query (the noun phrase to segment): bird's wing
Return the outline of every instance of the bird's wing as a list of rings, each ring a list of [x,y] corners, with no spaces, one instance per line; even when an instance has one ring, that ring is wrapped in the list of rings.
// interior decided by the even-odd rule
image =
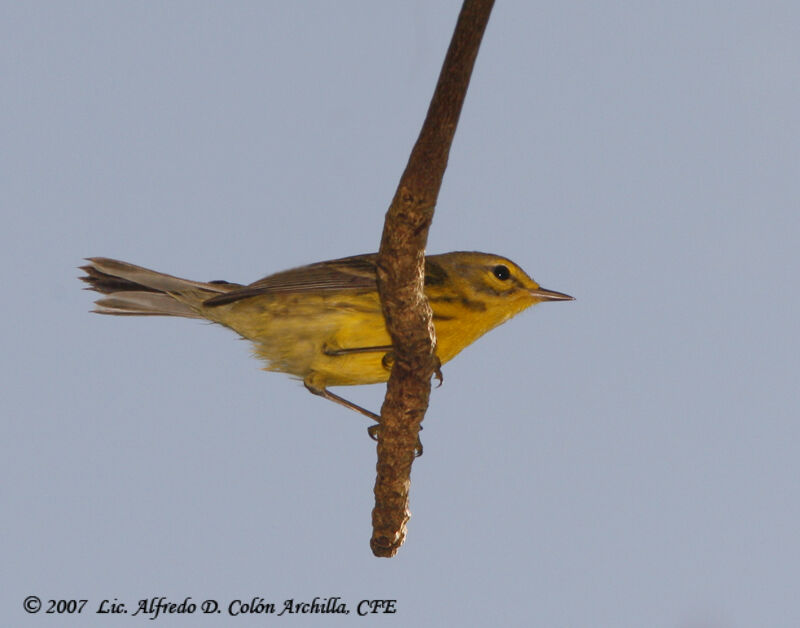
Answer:
[[[316,263],[276,273],[263,278],[253,283],[211,298],[204,302],[205,306],[217,306],[260,295],[282,293],[297,293],[311,291],[376,290],[376,268],[375,264],[376,254],[366,254]]]

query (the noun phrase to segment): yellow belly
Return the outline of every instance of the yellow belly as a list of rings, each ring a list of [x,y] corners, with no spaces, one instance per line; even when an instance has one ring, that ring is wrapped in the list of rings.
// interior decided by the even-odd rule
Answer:
[[[323,294],[298,293],[260,296],[202,310],[203,316],[228,327],[254,343],[254,353],[266,362],[266,370],[284,372],[304,379],[312,377],[316,385],[321,387],[380,383],[389,380],[391,365],[385,348],[391,344],[376,292],[355,293],[334,293]],[[482,324],[480,315],[465,316],[451,305],[432,302],[437,339],[437,354],[441,363],[445,363],[490,328]],[[345,350],[370,348],[379,348],[374,351],[349,353]]]

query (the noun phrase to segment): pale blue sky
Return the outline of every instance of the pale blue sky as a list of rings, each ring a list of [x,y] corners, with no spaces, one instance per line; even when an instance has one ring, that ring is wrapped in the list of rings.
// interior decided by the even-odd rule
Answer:
[[[98,317],[76,277],[83,257],[104,254],[193,279],[246,281],[299,264],[377,249],[384,213],[422,120],[461,3],[175,2],[168,3],[78,2],[0,3],[0,240],[5,283],[2,376],[2,612],[6,625],[67,625],[66,620],[23,612],[23,598],[89,598],[89,609],[114,596],[132,608],[141,597],[307,599],[338,594],[353,607],[361,598],[397,598],[398,615],[374,619],[379,625],[528,625],[552,628],[800,626],[800,443],[798,250],[800,232],[800,8],[791,2],[555,3],[499,2],[489,25],[459,127],[429,240],[430,252],[473,248],[503,254],[525,267],[543,286],[575,295],[577,302],[541,305],[497,329],[447,365],[424,424],[425,456],[414,465],[408,541],[395,559],[375,559],[368,549],[376,451],[361,417],[316,398],[286,376],[263,372],[231,332],[195,321]],[[383,386],[338,391],[371,408],[379,408]],[[229,625],[226,617],[167,617],[164,626]],[[352,616],[292,618],[293,625],[352,625]],[[124,625],[84,611],[77,625]],[[271,617],[238,618],[236,626],[265,625]]]

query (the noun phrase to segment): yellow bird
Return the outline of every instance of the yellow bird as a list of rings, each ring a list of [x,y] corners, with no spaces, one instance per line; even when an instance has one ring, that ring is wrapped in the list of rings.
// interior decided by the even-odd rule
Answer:
[[[377,291],[375,253],[321,262],[273,274],[246,286],[222,281],[200,282],[186,280],[108,258],[89,258],[82,278],[90,288],[107,296],[96,301],[96,313],[116,315],[162,315],[204,319],[226,326],[254,343],[254,354],[266,362],[265,370],[279,371],[301,378],[309,391],[377,420],[381,417],[328,391],[328,387],[379,383],[389,380],[392,360],[391,340],[386,330]],[[501,256],[476,252],[450,252],[425,258],[425,292],[431,306],[436,334],[436,355],[443,365],[484,334],[529,307],[544,301],[573,300],[566,294],[543,289],[516,264]]]

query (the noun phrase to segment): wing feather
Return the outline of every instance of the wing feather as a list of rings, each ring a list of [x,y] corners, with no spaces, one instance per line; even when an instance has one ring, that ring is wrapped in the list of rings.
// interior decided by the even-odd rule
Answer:
[[[267,294],[286,293],[298,293],[310,291],[334,291],[349,290],[360,291],[377,289],[375,260],[377,254],[365,254],[317,263],[280,272],[268,276],[248,285],[214,297],[205,301],[203,305],[212,307],[231,303],[239,300]]]

